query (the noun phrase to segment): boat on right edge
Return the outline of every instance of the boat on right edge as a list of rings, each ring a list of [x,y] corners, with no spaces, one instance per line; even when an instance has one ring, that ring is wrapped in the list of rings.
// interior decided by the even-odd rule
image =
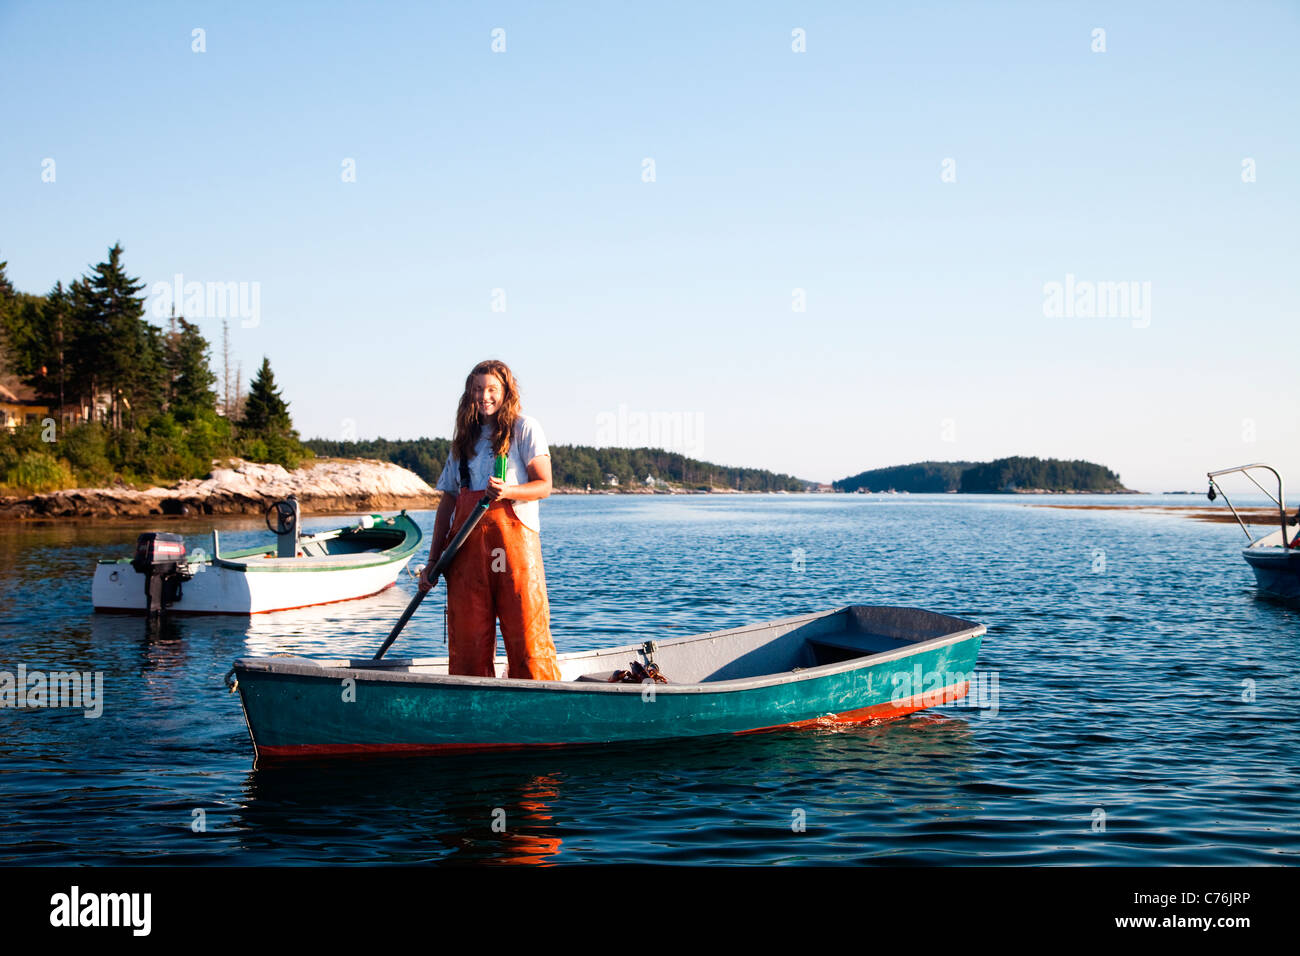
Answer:
[[[1300,513],[1287,519],[1282,477],[1272,466],[1261,462],[1206,473],[1209,480],[1208,498],[1213,502],[1220,493],[1250,542],[1243,552],[1243,557],[1254,572],[1259,592],[1263,595],[1284,601],[1290,604],[1300,604]],[[1278,529],[1255,539],[1216,479],[1232,473],[1242,473],[1278,507]],[[1255,469],[1270,472],[1278,482],[1276,497],[1250,473]]]

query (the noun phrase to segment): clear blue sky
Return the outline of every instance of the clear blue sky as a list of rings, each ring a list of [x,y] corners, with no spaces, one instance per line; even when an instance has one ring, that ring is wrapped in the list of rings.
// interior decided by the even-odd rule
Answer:
[[[905,461],[1027,454],[1099,460],[1139,489],[1200,488],[1206,469],[1269,460],[1300,482],[1300,56],[1300,4],[1292,3],[582,3],[309,3],[0,3],[0,253],[17,288],[37,293],[82,274],[120,240],[130,272],[146,281],[259,282],[260,325],[232,330],[246,373],[268,354],[304,437],[449,435],[462,380],[477,359],[502,357],[522,379],[525,406],[555,443],[595,443],[619,408],[669,417],[695,457],[825,480]],[[1045,285],[1075,281],[1151,283],[1147,318],[1045,316]],[[806,312],[791,310],[793,289],[806,289]],[[194,28],[205,30],[206,53],[192,52]],[[493,29],[505,29],[505,53],[492,52]],[[794,29],[806,31],[806,53],[792,52]],[[507,311],[492,311],[493,289],[505,290]],[[654,159],[656,182],[642,182],[643,159]],[[1243,159],[1254,159],[1256,182],[1242,182]],[[341,181],[344,160],[355,160],[356,182]],[[43,160],[55,160],[55,182],[42,182]],[[1105,52],[1094,52],[1093,29],[1105,29]],[[199,321],[216,345],[219,319]]]

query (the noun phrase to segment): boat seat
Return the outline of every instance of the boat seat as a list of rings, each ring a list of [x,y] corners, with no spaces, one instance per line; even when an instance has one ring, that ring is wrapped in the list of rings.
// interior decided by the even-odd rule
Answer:
[[[870,653],[862,648],[839,642],[814,640],[810,639],[805,643],[812,655],[814,666],[818,666],[846,661],[866,656]]]
[[[817,638],[809,638],[806,643],[817,665],[822,665],[846,661],[900,648],[906,643],[876,634],[859,634],[829,635]]]

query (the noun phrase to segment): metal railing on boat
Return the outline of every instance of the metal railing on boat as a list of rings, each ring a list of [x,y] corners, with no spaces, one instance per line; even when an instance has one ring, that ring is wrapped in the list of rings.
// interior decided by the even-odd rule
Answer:
[[[1264,463],[1254,463],[1206,473],[1210,483],[1206,498],[1214,502],[1217,492],[1222,497],[1250,542],[1254,544],[1256,539],[1252,536],[1225,492],[1215,479],[1221,476],[1233,473],[1242,473],[1266,495],[1279,509],[1282,543],[1283,548],[1287,548],[1287,522],[1284,498],[1283,479],[1276,469]],[[1277,480],[1278,490],[1276,497],[1255,479],[1249,472],[1253,469],[1263,469],[1272,473]]]

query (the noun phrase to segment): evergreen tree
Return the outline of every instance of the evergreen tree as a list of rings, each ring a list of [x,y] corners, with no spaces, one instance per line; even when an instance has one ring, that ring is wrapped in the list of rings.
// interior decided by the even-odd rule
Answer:
[[[42,396],[63,405],[64,355],[64,335],[69,306],[68,294],[59,281],[45,297],[16,292],[5,273],[6,263],[0,262],[0,341],[3,345],[4,361],[2,371],[15,376]]]
[[[298,438],[293,430],[287,403],[283,399],[276,386],[268,357],[264,357],[261,367],[251,384],[249,393],[245,401],[243,418],[239,423],[241,430],[246,433],[261,437],[280,436]]]
[[[167,365],[167,343],[162,329],[144,321],[128,327],[136,342],[136,360],[129,368],[123,394],[130,412],[129,426],[134,427],[137,422],[142,423],[162,410],[169,396],[169,375]]]
[[[276,387],[269,360],[265,357],[243,403],[244,411],[239,424],[241,429],[240,446],[243,455],[253,460],[274,462],[290,469],[296,468],[304,457],[310,457],[313,453],[299,441],[298,433],[293,429],[288,406]]]
[[[7,275],[7,261],[0,261],[0,330],[7,331],[8,318],[15,295],[15,290]]]
[[[45,313],[50,333],[51,349],[47,380],[42,387],[44,393],[57,398],[60,412],[60,421],[64,420],[67,391],[67,348],[68,324],[72,315],[72,300],[69,292],[63,288],[62,281],[56,281],[54,288],[47,294]]]
[[[86,283],[81,279],[76,279],[68,287],[62,298],[66,316],[65,343],[65,396],[67,400],[93,409],[99,382],[99,371],[87,330],[87,304]]]
[[[191,417],[200,412],[214,410],[217,398],[214,388],[216,377],[211,371],[208,363],[209,345],[196,324],[188,322],[184,317],[175,318],[173,331],[168,334],[166,364],[169,381],[168,403],[171,410],[182,418]]]
[[[25,366],[24,343],[28,337],[18,314],[19,305],[16,292],[7,275],[7,261],[0,261],[0,374],[23,375]]]
[[[42,367],[46,362],[49,344],[42,301],[40,297],[22,293],[14,293],[0,308],[3,312],[3,337],[6,356],[6,372],[43,392],[40,381]]]
[[[121,261],[122,247],[116,243],[109,251],[109,259],[97,265],[92,273],[75,285],[74,301],[78,327],[70,357],[83,388],[89,387],[92,402],[96,391],[105,390],[109,392],[112,422],[120,427],[124,422],[126,410],[136,407],[142,411],[156,403],[162,375],[161,344],[156,334],[158,330],[144,320],[144,296],[139,294],[146,284],[126,275]]]

